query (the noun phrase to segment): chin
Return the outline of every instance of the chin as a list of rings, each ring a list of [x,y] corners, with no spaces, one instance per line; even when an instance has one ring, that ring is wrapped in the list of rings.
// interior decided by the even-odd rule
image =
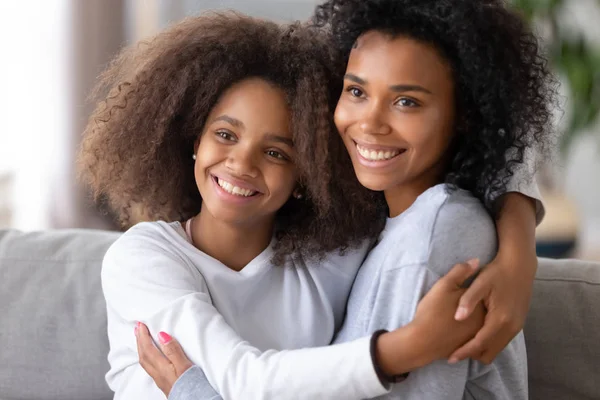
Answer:
[[[384,191],[389,188],[390,184],[387,180],[382,179],[378,177],[357,175],[358,180],[362,186],[370,190],[375,191]]]

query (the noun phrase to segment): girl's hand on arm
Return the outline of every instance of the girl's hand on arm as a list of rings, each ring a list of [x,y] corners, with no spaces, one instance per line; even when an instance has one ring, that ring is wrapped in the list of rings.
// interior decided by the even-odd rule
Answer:
[[[193,365],[191,361],[186,356],[178,342],[167,334],[163,332],[159,333],[160,350],[154,345],[148,329],[146,325],[138,322],[135,331],[140,364],[164,394],[167,398],[173,386],[179,377]]]
[[[504,195],[502,211],[496,222],[498,235],[499,248],[496,258],[484,268],[461,299],[455,316],[458,321],[469,316],[475,306],[483,302],[487,310],[484,326],[469,342],[455,351],[451,357],[451,362],[469,358],[489,364],[523,328],[529,307],[534,279],[537,268],[537,257],[535,251],[535,233],[536,221],[534,200],[518,193],[514,192]]]
[[[384,373],[390,376],[399,375],[424,366],[441,359],[447,359],[454,350],[468,341],[482,327],[485,313],[483,306],[479,304],[468,318],[462,321],[457,321],[454,316],[459,300],[465,291],[463,283],[475,274],[478,268],[478,260],[473,260],[466,263],[458,264],[439,280],[418,304],[414,319],[407,325],[394,331],[383,334],[379,337],[377,345],[377,358]]]

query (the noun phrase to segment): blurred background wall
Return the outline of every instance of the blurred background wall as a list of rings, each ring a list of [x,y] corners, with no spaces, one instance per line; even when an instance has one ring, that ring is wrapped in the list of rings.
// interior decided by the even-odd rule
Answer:
[[[121,47],[152,35],[173,22],[209,9],[235,9],[247,14],[279,20],[305,19],[310,16],[319,0],[22,0],[0,2],[0,45],[3,55],[0,67],[0,228],[10,227],[25,230],[75,227],[116,229],[110,218],[98,212],[90,202],[85,190],[76,183],[74,161],[81,133],[93,106],[86,99],[97,76]],[[569,88],[574,81],[567,72],[562,71],[565,84],[562,89],[565,112],[561,119],[562,129],[569,134],[570,141],[550,165],[551,183],[544,187],[548,197],[548,217],[540,230],[540,240],[557,235],[577,243],[576,256],[600,259],[600,123],[598,119],[579,128],[573,128],[564,120],[584,118],[573,111],[582,108],[570,100],[575,96]],[[595,58],[600,52],[600,0],[564,0],[555,14],[559,16],[561,37],[582,37]],[[547,31],[544,20],[545,14],[538,7],[543,3],[558,3],[533,0],[514,0],[542,32]],[[594,76],[596,87],[584,83],[584,90],[592,88],[594,98],[600,99],[600,67]],[[545,39],[556,41],[556,31]]]

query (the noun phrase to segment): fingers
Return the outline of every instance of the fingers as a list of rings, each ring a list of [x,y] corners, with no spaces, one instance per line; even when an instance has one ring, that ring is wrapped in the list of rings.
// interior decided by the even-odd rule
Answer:
[[[469,358],[488,364],[492,362],[500,351],[509,343],[513,336],[507,337],[506,332],[501,332],[501,324],[491,318],[486,318],[485,324],[477,333],[474,338],[453,353],[450,357],[448,363],[454,363]]]
[[[174,383],[180,375],[176,373],[175,366],[162,353],[153,343],[149,330],[145,324],[138,322],[135,331],[140,364],[167,398]]]
[[[152,375],[151,371],[159,370],[161,364],[168,362],[162,354],[159,349],[157,349],[153,342],[148,329],[146,325],[138,322],[135,329],[138,352],[140,363],[145,370],[151,375]]]
[[[464,282],[468,280],[476,271],[479,265],[479,259],[468,260],[466,263],[461,263],[454,265],[452,269],[443,277],[438,281],[452,286],[453,287],[459,288],[463,286]]]
[[[488,296],[491,290],[488,280],[481,276],[479,279],[475,279],[471,285],[461,297],[459,301],[459,305],[456,311],[455,318],[458,321],[467,319],[472,313],[476,306]]]
[[[179,376],[194,364],[188,359],[178,341],[165,332],[160,332],[158,336],[161,347],[162,352],[167,358],[174,366],[177,374]]]

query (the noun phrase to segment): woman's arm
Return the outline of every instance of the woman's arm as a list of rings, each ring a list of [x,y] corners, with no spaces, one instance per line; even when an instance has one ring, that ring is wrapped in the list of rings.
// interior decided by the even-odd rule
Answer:
[[[519,165],[509,181],[507,192],[496,199],[501,206],[496,222],[499,245],[497,256],[483,271],[462,298],[455,317],[459,320],[467,317],[476,304],[483,301],[488,311],[485,324],[473,339],[456,351],[450,358],[454,361],[470,358],[486,363],[491,363],[498,354],[523,327],[529,307],[534,278],[537,268],[537,259],[535,249],[535,228],[544,216],[544,210],[539,190],[535,180],[535,161],[531,151],[528,151],[523,164]]]

